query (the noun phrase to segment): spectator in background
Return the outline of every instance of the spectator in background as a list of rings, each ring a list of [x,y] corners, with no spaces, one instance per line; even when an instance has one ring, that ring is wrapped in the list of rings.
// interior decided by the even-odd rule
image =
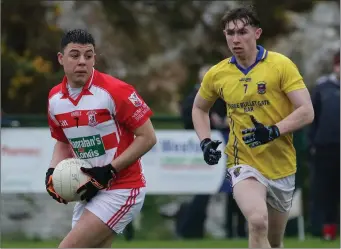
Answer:
[[[220,130],[224,137],[225,141],[227,141],[228,132],[228,128],[226,118],[226,109],[225,102],[219,98],[211,109],[210,116],[210,120],[211,128],[215,130]],[[192,110],[194,99],[200,86],[198,82],[188,96],[184,98],[183,102],[181,104],[181,115],[184,125],[185,129],[193,130],[194,128],[192,120]],[[209,65],[204,65],[199,71],[198,77],[200,82],[205,74],[211,66]]]
[[[322,231],[323,238],[327,240],[332,240],[336,238],[337,230],[337,225],[339,222],[339,215],[340,211],[339,207],[340,199],[340,51],[334,56],[333,65],[333,73],[322,77],[318,80],[312,95],[312,99],[315,112],[315,118],[310,128],[309,133],[310,150],[313,160],[312,167],[312,205],[316,207],[320,210],[321,220],[323,226]]]

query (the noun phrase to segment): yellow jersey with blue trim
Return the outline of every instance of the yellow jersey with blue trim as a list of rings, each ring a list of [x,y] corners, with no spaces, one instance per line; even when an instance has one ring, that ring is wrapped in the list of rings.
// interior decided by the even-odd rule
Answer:
[[[257,120],[265,125],[272,125],[282,120],[294,111],[294,107],[287,95],[290,92],[297,90],[307,88],[297,67],[288,57],[276,52],[269,51],[258,45],[257,47],[258,51],[256,62],[248,68],[244,69],[237,62],[235,57],[233,56],[222,61],[210,68],[204,77],[199,90],[200,96],[208,101],[213,102],[220,97],[226,102],[228,121],[230,128],[230,132],[228,142],[224,152],[228,155],[227,164],[228,168],[236,165],[245,164],[252,166],[269,179],[278,179],[296,173],[296,153],[293,143],[293,133],[283,135],[269,143],[254,148],[250,148],[242,141],[242,129],[254,127],[250,117],[252,114]]]

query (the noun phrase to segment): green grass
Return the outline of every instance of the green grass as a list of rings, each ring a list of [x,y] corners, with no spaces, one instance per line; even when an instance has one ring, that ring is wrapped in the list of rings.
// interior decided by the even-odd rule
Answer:
[[[120,239],[113,243],[111,247],[120,248],[246,248],[248,245],[246,240],[215,240],[211,239],[199,240],[188,240],[184,241],[176,240],[177,241],[169,240],[163,241],[159,240],[147,241],[133,241],[129,242],[125,241],[120,238]],[[284,246],[287,248],[340,248],[340,240],[332,241],[323,241],[319,239],[314,238],[307,238],[306,241],[301,242],[296,239],[292,238],[285,239]],[[3,240],[0,248],[57,248],[59,241],[15,241]]]

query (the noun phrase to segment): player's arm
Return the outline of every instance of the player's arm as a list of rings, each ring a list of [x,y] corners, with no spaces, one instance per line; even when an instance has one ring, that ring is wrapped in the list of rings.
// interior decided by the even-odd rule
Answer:
[[[210,165],[217,164],[221,156],[221,151],[217,150],[218,147],[221,141],[212,141],[211,138],[210,130],[209,109],[213,106],[214,102],[207,100],[200,96],[200,93],[198,92],[195,98],[192,111],[192,116],[194,128],[200,141],[200,146],[203,152],[205,162]]]
[[[65,135],[63,130],[56,119],[53,114],[49,111],[48,114],[48,122],[50,130],[51,136],[53,138],[57,141],[54,147],[53,153],[52,155],[52,159],[49,167],[51,168],[55,168],[58,163],[64,159],[73,157],[73,155],[71,147],[68,140]]]
[[[122,154],[112,161],[111,165],[116,171],[120,171],[126,168],[143,156],[146,153],[155,145],[157,140],[153,126],[149,118],[148,118],[146,122],[139,127],[134,130],[135,139],[132,143]]]
[[[212,141],[211,138],[210,125],[209,112],[218,97],[212,86],[212,71],[208,71],[204,76],[203,81],[194,101],[192,111],[192,117],[194,128],[200,141],[200,146],[203,152],[205,162],[210,165],[217,164],[221,156],[221,151],[217,150],[218,147],[221,141]]]
[[[284,135],[288,133],[291,133],[311,123],[314,119],[314,111],[311,99],[308,91],[305,87],[304,89],[299,89],[290,92],[286,94],[293,105],[295,109],[293,112],[281,121],[276,124],[278,128],[281,135]]]
[[[150,119],[152,112],[150,108],[132,86],[124,84],[120,89],[120,98],[116,105],[117,110],[116,113],[116,117],[121,126],[134,133],[135,137],[132,143],[119,155],[111,162],[112,168],[117,172],[129,167],[151,149],[156,143],[156,137],[154,129]]]
[[[192,113],[192,117],[194,128],[200,141],[211,137],[210,130],[210,125],[209,112],[214,103],[214,101],[209,101],[201,97],[200,93],[198,92],[195,98],[193,105]]]
[[[312,103],[309,92],[304,84],[303,79],[296,65],[289,59],[285,57],[282,64],[280,68],[281,86],[282,91],[285,93],[294,107],[294,111],[289,115],[285,118],[276,124],[278,128],[281,135],[291,133],[311,123],[314,119],[314,111]]]
[[[111,184],[110,182],[116,178],[116,174],[120,171],[130,166],[140,158],[153,147],[156,143],[156,138],[154,129],[152,124],[149,118],[144,123],[133,131],[135,136],[134,140],[127,149],[110,163],[110,164],[103,167],[94,167],[89,169],[85,168],[80,169],[85,173],[86,173],[92,177],[91,181],[80,187],[77,191],[77,193],[81,193],[84,189],[86,192],[81,195],[81,200],[85,200],[88,201],[95,196],[98,190],[105,188]]]
[[[52,155],[52,159],[49,167],[51,168],[55,168],[58,163],[63,160],[68,158],[72,158],[73,156],[73,154],[69,143],[66,143],[61,141],[57,141],[54,147],[53,153]]]
[[[257,120],[252,116],[251,117],[254,127],[242,130],[244,142],[251,148],[253,148],[272,141],[283,135],[293,132],[312,122],[314,118],[314,112],[311,100],[310,95],[296,66],[290,59],[284,57],[279,66],[280,88],[288,97],[294,107],[294,111],[282,120],[270,126],[266,126]]]
[[[49,195],[58,202],[66,204],[67,202],[60,197],[55,191],[53,187],[52,180],[52,176],[55,168],[58,163],[63,160],[67,158],[73,157],[72,151],[67,139],[62,129],[59,125],[53,114],[52,114],[49,109],[48,114],[48,122],[50,129],[51,137],[57,140],[56,144],[55,144],[53,152],[51,161],[46,173],[45,181],[46,189]]]
[[[54,189],[52,181],[52,176],[55,168],[58,163],[63,160],[67,158],[73,157],[70,147],[70,145],[64,142],[60,141],[57,140],[57,141],[54,147],[52,158],[49,168],[47,170],[45,179],[45,183],[46,189],[49,195],[58,202],[61,203],[67,204],[67,202],[60,197],[56,192]]]

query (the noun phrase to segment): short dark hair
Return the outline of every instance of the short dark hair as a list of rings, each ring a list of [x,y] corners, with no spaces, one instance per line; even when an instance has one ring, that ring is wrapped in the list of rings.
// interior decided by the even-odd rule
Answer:
[[[61,42],[60,47],[62,52],[69,43],[86,44],[92,44],[95,48],[95,42],[93,36],[87,31],[83,29],[72,29],[74,30],[70,30],[65,33],[61,40]]]
[[[241,7],[234,9],[231,10],[225,13],[221,20],[221,24],[224,30],[225,28],[227,23],[231,22],[231,21],[235,23],[238,21],[236,20],[240,20],[245,24],[243,25],[248,25],[256,27],[260,27],[260,22],[254,7],[250,6],[251,7]]]

